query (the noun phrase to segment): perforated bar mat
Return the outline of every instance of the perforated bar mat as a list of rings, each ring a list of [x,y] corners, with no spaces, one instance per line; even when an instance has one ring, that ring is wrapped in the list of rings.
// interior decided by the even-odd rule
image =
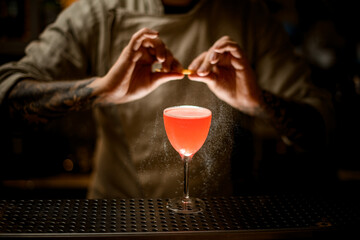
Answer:
[[[186,215],[170,212],[166,207],[166,199],[133,199],[93,200],[80,199],[62,200],[0,200],[0,238],[13,238],[66,237],[70,238],[87,237],[111,237],[115,238],[128,237],[170,237],[176,239],[182,236],[187,238],[193,236],[197,238],[203,236],[218,238],[223,234],[235,237],[243,235],[255,237],[257,233],[262,234],[277,233],[276,237],[282,236],[278,233],[297,233],[313,233],[317,231],[345,229],[355,226],[360,226],[359,208],[346,204],[339,204],[335,202],[295,195],[277,195],[275,196],[245,196],[225,198],[205,198],[206,209],[203,213],[192,215]]]

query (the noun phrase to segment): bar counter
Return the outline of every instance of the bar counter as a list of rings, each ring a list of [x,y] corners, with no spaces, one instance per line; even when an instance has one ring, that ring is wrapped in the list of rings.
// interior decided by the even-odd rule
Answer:
[[[0,200],[0,238],[7,239],[61,239],[85,238],[94,239],[170,239],[244,239],[321,239],[329,237],[333,239],[337,236],[342,239],[350,238],[359,239],[358,227],[360,227],[360,217],[359,204],[300,194],[278,194],[276,195],[251,195],[231,197],[223,197],[205,198],[206,209],[202,213],[190,215],[179,214],[171,212],[166,208],[167,199],[104,199],[98,200],[82,199]]]

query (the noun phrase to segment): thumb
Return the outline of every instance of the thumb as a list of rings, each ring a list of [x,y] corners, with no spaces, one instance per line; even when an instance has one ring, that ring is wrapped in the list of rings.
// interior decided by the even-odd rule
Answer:
[[[162,72],[154,72],[153,75],[153,79],[154,83],[158,86],[170,81],[176,80],[180,80],[184,78],[184,74],[175,72],[164,73]]]

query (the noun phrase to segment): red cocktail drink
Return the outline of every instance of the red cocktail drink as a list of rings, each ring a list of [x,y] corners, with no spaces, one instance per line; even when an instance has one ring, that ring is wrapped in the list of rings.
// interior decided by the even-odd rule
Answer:
[[[184,162],[184,194],[182,198],[171,199],[168,203],[167,207],[171,210],[180,213],[186,213],[186,214],[202,212],[206,206],[203,201],[197,198],[189,198],[189,163],[194,155],[203,145],[207,137],[211,122],[212,113],[209,109],[193,106],[185,106],[172,107],[165,109],[163,114],[166,133],[171,144],[180,155]]]
[[[190,106],[182,106],[180,107],[176,107],[165,109],[164,114],[164,122],[165,128],[168,138],[170,142],[174,148],[180,155],[191,156],[195,154],[201,147],[204,143],[207,137],[209,130],[211,122],[211,111],[207,109],[198,107]]]

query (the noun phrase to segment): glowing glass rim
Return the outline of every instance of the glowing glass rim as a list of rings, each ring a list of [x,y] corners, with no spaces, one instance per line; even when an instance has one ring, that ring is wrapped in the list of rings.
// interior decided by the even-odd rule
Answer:
[[[186,119],[203,118],[207,117],[212,115],[212,113],[209,109],[202,107],[191,105],[182,105],[178,106],[175,106],[164,109],[163,114],[167,116],[172,117]],[[170,110],[178,109],[179,108],[184,108],[195,109],[199,109],[203,110],[201,112],[205,114],[200,116],[199,115],[193,116],[180,116],[176,114],[172,114],[167,112]]]

